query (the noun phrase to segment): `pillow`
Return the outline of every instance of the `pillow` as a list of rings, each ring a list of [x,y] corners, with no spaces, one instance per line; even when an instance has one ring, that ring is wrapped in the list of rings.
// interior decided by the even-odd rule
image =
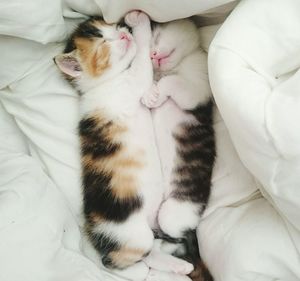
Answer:
[[[108,22],[116,22],[128,12],[132,10],[141,10],[145,12],[154,20],[160,22],[164,22],[181,18],[189,17],[195,15],[202,14],[205,12],[213,12],[209,15],[215,17],[223,14],[227,14],[229,10],[233,9],[234,4],[235,0],[221,0],[201,1],[197,1],[189,2],[177,0],[163,0],[165,1],[155,0],[150,1],[144,0],[138,0],[140,1],[131,0],[123,1],[121,2],[117,0],[95,0],[101,9],[104,19]]]
[[[240,157],[245,165],[257,179],[257,184],[265,197],[284,218],[295,246],[300,253],[300,188],[300,132],[299,127],[300,109],[300,58],[299,54],[300,38],[298,31],[300,27],[300,2],[296,0],[262,0],[256,1],[244,0],[238,5],[218,32],[210,48],[209,57],[209,70],[212,89],[218,106]],[[286,259],[286,263],[292,266],[294,261]],[[300,269],[299,258],[296,263]]]

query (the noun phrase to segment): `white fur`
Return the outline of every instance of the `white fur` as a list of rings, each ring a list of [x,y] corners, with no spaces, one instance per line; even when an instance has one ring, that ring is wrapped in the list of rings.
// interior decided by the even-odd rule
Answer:
[[[144,249],[149,252],[153,246],[153,236],[151,228],[155,227],[157,214],[164,195],[166,196],[170,193],[171,168],[175,159],[175,147],[173,142],[169,143],[171,157],[166,161],[162,160],[163,167],[161,171],[153,130],[143,124],[152,124],[149,110],[141,106],[140,101],[141,97],[147,93],[144,103],[149,106],[148,102],[156,99],[150,107],[155,107],[166,101],[170,95],[180,108],[191,109],[199,103],[206,101],[210,94],[207,81],[206,56],[199,48],[199,42],[194,25],[187,21],[179,21],[162,26],[156,29],[151,46],[159,51],[172,53],[163,66],[156,73],[161,79],[153,86],[153,75],[152,66],[149,56],[151,35],[149,31],[149,26],[139,19],[139,13],[133,12],[126,16],[127,23],[133,27],[133,39],[128,49],[119,38],[121,32],[129,32],[124,29],[118,30],[115,25],[102,28],[102,34],[110,43],[110,66],[99,78],[92,77],[86,73],[74,73],[76,86],[82,93],[80,105],[80,113],[82,117],[96,110],[101,110],[106,113],[107,117],[117,121],[123,121],[128,127],[128,132],[121,139],[131,152],[138,153],[140,149],[145,151],[146,167],[137,177],[140,187],[139,193],[144,197],[144,205],[142,210],[135,213],[122,223],[105,223],[97,225],[92,231],[96,233],[100,232],[119,241],[125,246]],[[187,202],[183,203],[169,198],[162,206],[159,212],[158,219],[159,224],[163,231],[174,237],[180,237],[183,231],[197,226],[199,219],[195,206]],[[161,252],[164,247],[152,251],[145,261],[148,265],[154,268],[150,270],[147,280],[164,281],[186,281],[190,278],[178,274],[187,274],[193,269],[191,264]],[[125,270],[114,272],[120,276],[137,280],[147,273],[144,262],[140,262]],[[168,112],[168,118],[179,121],[186,120],[187,116],[180,114],[176,118]],[[162,181],[162,170],[168,182],[163,186]],[[161,157],[163,154],[162,146],[158,143]],[[99,261],[96,255],[92,254],[94,260]],[[154,269],[169,271],[169,273],[159,271]],[[139,276],[135,276],[135,272],[139,272]],[[155,38],[155,34],[160,37]]]
[[[166,242],[168,241],[163,241],[162,245],[161,246],[161,251],[165,253],[172,254],[176,252],[176,255],[183,256],[186,252],[185,245],[181,244],[177,244]]]
[[[160,250],[152,250],[150,254],[144,259],[144,262],[151,268],[153,268],[157,270],[168,272],[170,272],[182,275],[186,275],[192,272],[194,268],[192,264],[171,255],[165,253]]]
[[[196,26],[189,20],[180,20],[172,22],[157,25],[153,32],[151,43],[151,53],[150,53],[155,71],[154,76],[156,80],[150,90],[142,99],[143,103],[150,108],[156,108],[153,112],[153,119],[157,142],[162,165],[162,169],[165,182],[165,194],[166,200],[161,207],[158,216],[158,221],[159,225],[163,231],[173,237],[181,237],[185,230],[197,228],[199,221],[199,206],[191,202],[182,202],[168,197],[173,188],[171,183],[174,178],[172,173],[173,167],[177,164],[176,147],[172,134],[179,124],[186,121],[193,122],[193,117],[181,110],[188,110],[193,109],[200,104],[206,103],[211,97],[211,93],[208,81],[207,68],[207,56],[200,48],[200,39]],[[172,100],[166,100],[170,97]]]
[[[101,259],[98,252],[91,244],[89,240],[86,236],[87,235],[83,235],[82,244],[83,251],[85,255],[97,265],[99,266],[100,265],[102,269],[111,274],[116,275],[117,275],[122,278],[133,281],[140,281],[145,280],[149,272],[149,268],[146,264],[145,262],[139,262],[125,269],[119,270],[116,269],[112,270],[107,268],[102,265]]]
[[[176,253],[178,252],[182,253],[182,256],[185,252],[184,245],[181,244],[181,245],[175,243],[171,243],[161,239],[155,239],[154,243],[153,250],[160,251],[167,254],[172,254],[176,252]]]
[[[153,245],[153,233],[147,222],[144,212],[136,212],[129,217],[125,222],[119,223],[106,222],[97,225],[93,230],[94,233],[105,233],[107,237],[111,237],[118,241],[126,247],[133,248],[137,248],[144,249],[146,253],[151,250]]]
[[[151,55],[156,52],[156,56],[160,56],[169,55],[159,67],[155,62],[156,60],[152,58],[153,65],[155,70],[155,77],[156,81],[155,86],[150,89],[150,92],[143,97],[144,104],[150,108],[159,107],[169,96],[173,99],[181,109],[187,110],[192,109],[199,104],[207,102],[211,96],[211,92],[208,81],[207,64],[207,56],[200,47],[200,38],[196,26],[189,20],[180,20],[159,25],[154,30],[151,43]],[[153,99],[158,101],[153,103]]]
[[[173,198],[168,198],[163,204],[160,209],[158,217],[158,221],[162,231],[168,234],[173,237],[178,238],[182,237],[183,233],[182,232],[189,229],[195,229],[198,225],[200,221],[199,210],[199,206],[191,202],[187,201],[179,201]]]
[[[155,51],[164,54],[168,54],[175,49],[175,51],[165,64],[158,70],[163,71],[168,71],[173,69],[181,62],[183,58],[199,48],[200,40],[198,35],[196,26],[189,20],[178,20],[168,23],[162,24],[158,24],[154,30],[151,42],[151,52]]]
[[[163,190],[161,170],[159,164],[159,159],[154,136],[154,132],[151,128],[143,126],[146,124],[152,124],[150,112],[140,104],[140,99],[143,94],[148,91],[152,84],[153,79],[152,72],[152,67],[149,56],[150,35],[147,47],[147,34],[141,32],[134,29],[134,36],[137,47],[137,52],[130,68],[127,71],[125,67],[129,65],[128,61],[134,51],[134,46],[129,52],[126,63],[124,59],[119,64],[115,63],[111,69],[98,79],[93,78],[82,75],[80,83],[78,79],[77,86],[81,91],[85,91],[81,98],[80,107],[80,114],[84,116],[96,110],[100,109],[105,112],[107,117],[120,121],[124,121],[128,128],[128,132],[123,136],[121,140],[127,148],[129,152],[136,154],[140,150],[144,150],[144,157],[146,161],[145,166],[141,173],[136,174],[140,188],[139,193],[143,196],[144,202],[143,209],[130,216],[125,222],[119,223],[102,223],[96,226],[93,230],[94,233],[104,233],[108,236],[118,241],[123,245],[127,247],[140,248],[147,252],[151,250],[153,246],[153,232],[150,230],[156,226],[157,214],[161,203],[163,199]],[[187,274],[193,269],[192,265],[184,261],[163,253],[156,252],[147,258],[149,265],[165,271],[175,272],[171,274],[177,280],[182,280],[181,276],[174,273]],[[116,274],[134,281],[146,276],[145,263],[140,262],[124,270],[112,270]],[[135,21],[135,18],[128,19],[127,20]],[[168,274],[163,274],[165,279]]]
[[[149,273],[146,279],[146,281],[192,281],[190,278],[185,275],[181,275],[174,273],[170,273],[157,270],[153,269],[150,269]]]
[[[144,281],[148,275],[150,270],[148,266],[143,262],[139,262],[125,269],[119,270],[113,270],[113,274],[131,281]],[[106,271],[110,272],[109,270],[105,269],[103,270],[108,270]]]

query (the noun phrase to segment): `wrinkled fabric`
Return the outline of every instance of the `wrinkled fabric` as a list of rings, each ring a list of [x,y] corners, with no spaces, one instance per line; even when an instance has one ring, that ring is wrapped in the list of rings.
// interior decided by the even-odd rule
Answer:
[[[78,96],[68,83],[63,79],[51,59],[63,50],[64,41],[77,24],[88,16],[103,13],[104,18],[111,22],[116,21],[130,9],[142,9],[159,22],[207,12],[212,17],[225,15],[234,3],[228,0],[198,1],[129,1],[107,0],[25,1],[16,0],[0,2],[0,64],[0,241],[0,281],[57,281],[66,280],[87,281],[120,279],[103,271],[83,254],[81,232],[82,221],[79,146],[77,134],[78,114]],[[252,280],[298,280],[300,275],[297,247],[299,239],[297,212],[299,205],[297,201],[296,177],[299,153],[298,139],[300,130],[293,129],[298,125],[297,96],[299,59],[297,55],[298,35],[293,31],[297,26],[297,1],[288,0],[286,5],[280,4],[280,0],[257,0],[253,1],[242,1],[218,32],[210,50],[210,76],[213,92],[222,116],[216,112],[215,125],[218,155],[214,172],[211,200],[198,230],[199,244],[202,256],[217,281]],[[219,26],[210,26],[199,29],[203,46],[206,51]],[[287,17],[287,21],[278,21],[279,17]]]
[[[278,236],[274,245],[278,251],[268,258],[277,262],[278,274],[270,268],[264,272],[275,280],[300,280],[300,221],[299,217],[300,211],[300,127],[299,123],[300,117],[300,60],[299,55],[300,37],[297,31],[300,27],[300,2],[295,0],[282,1],[278,0],[272,1],[265,0],[253,1],[245,0],[239,4],[221,28],[210,47],[209,60],[209,69],[211,85],[216,101],[234,144],[243,163],[256,178],[258,188],[277,213],[277,221],[283,223],[293,247],[293,252],[287,253],[291,248],[285,245],[284,238],[277,234],[274,228],[270,235],[264,239],[265,245],[269,243],[269,239]],[[257,220],[263,219],[265,212],[257,216]],[[260,247],[255,247],[256,251],[261,251]],[[255,265],[261,264],[258,259]],[[252,235],[260,232],[254,231]]]

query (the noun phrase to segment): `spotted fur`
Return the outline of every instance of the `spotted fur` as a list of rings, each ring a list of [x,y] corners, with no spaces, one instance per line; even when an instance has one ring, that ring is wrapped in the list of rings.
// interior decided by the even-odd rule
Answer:
[[[97,112],[81,120],[79,126],[79,131],[81,143],[83,189],[84,201],[84,212],[86,219],[86,229],[94,246],[103,256],[102,262],[107,267],[116,267],[121,268],[126,267],[138,261],[145,253],[145,249],[133,248],[123,246],[116,240],[101,232],[93,233],[93,229],[98,225],[105,223],[124,223],[134,213],[140,210],[143,204],[143,198],[139,195],[138,184],[135,176],[143,166],[143,161],[142,154],[133,154],[129,152],[126,145],[121,140],[126,137],[127,130],[126,126],[106,119]]]
[[[79,131],[81,142],[82,166],[82,172],[84,192],[84,210],[86,217],[90,217],[91,212],[95,215],[100,215],[103,219],[116,222],[121,222],[127,219],[132,213],[141,208],[142,204],[142,199],[138,194],[138,189],[135,175],[143,165],[142,158],[135,155],[131,155],[126,151],[126,147],[120,140],[126,132],[126,127],[99,116],[99,114],[94,113],[94,115],[85,118],[80,121],[79,127]]]
[[[144,88],[151,85],[152,77],[151,61],[148,57],[149,51],[144,54],[145,48],[149,48],[151,35],[149,18],[144,14],[132,13],[130,20],[134,21],[133,36],[130,32],[131,28],[123,24],[106,24],[100,17],[93,17],[80,24],[68,40],[63,54],[56,56],[54,60],[59,68],[81,95],[80,102],[80,109],[81,119],[79,125],[79,132],[81,148],[81,156],[83,199],[83,210],[85,218],[85,231],[91,244],[100,255],[104,266],[111,268],[123,269],[141,260],[151,249],[153,241],[153,235],[143,211],[144,203],[139,176],[145,168],[144,146],[133,145],[134,139],[133,126],[127,125],[134,123],[136,107],[130,107],[129,112],[127,104],[139,106],[139,100]],[[144,74],[133,68],[144,64],[150,69]],[[140,58],[141,63],[136,62],[135,55],[142,51]],[[143,87],[138,87],[136,81],[141,82]],[[125,102],[119,102],[121,96]],[[109,79],[109,86],[104,82]],[[124,108],[127,110],[125,115]]]

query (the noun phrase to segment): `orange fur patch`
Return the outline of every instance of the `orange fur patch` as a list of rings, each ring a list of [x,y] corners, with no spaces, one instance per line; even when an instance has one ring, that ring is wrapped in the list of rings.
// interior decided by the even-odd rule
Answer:
[[[135,179],[134,175],[132,175],[124,173],[114,173],[114,174],[111,181],[111,189],[114,196],[120,199],[125,199],[135,197],[137,196],[137,183]]]
[[[139,170],[143,168],[144,164],[142,160],[143,156],[143,153],[137,153],[129,152],[126,146],[121,146],[119,150],[112,154],[101,158],[93,158],[93,154],[86,154],[82,155],[82,164],[84,168],[84,172],[90,171],[95,174],[99,173],[111,175],[110,187],[112,192],[115,197],[121,200],[136,197],[138,192],[138,184],[136,176]],[[93,114],[93,119],[97,121],[94,129],[95,133],[101,128],[101,134],[105,136],[106,141],[109,143],[117,143],[122,142],[122,138],[127,131],[127,127],[122,124],[112,123],[103,118],[100,113]],[[81,145],[94,145],[88,137],[89,136],[81,137]]]
[[[82,160],[83,165],[86,169],[91,170],[97,175],[97,172],[106,173],[112,173],[111,185],[111,189],[115,197],[122,199],[133,197],[137,196],[137,190],[138,188],[135,176],[139,169],[143,167],[143,163],[141,161],[123,156],[121,152],[116,155],[117,156],[103,158],[98,160],[91,157],[91,155],[83,155]]]
[[[114,125],[109,127],[107,130],[107,137],[110,139],[118,140],[118,137],[122,135],[123,133],[127,132],[128,128],[120,124],[114,124]]]
[[[121,268],[125,268],[141,260],[143,257],[145,253],[145,251],[141,249],[140,249],[124,247],[117,251],[112,251],[109,255],[109,256],[114,264]]]
[[[110,49],[108,44],[103,42],[105,41],[101,38],[97,39],[91,39],[78,37],[74,39],[75,46],[76,45],[81,62],[81,66],[86,69],[89,74],[95,77],[99,76],[110,66],[109,62],[110,56]]]

